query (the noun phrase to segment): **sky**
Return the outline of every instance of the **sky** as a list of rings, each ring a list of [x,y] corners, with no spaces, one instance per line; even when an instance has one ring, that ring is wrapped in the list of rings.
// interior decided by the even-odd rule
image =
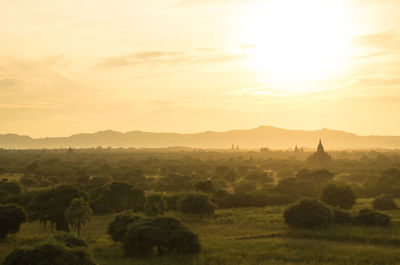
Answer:
[[[400,1],[396,0],[126,0],[17,0],[0,0],[0,134],[15,133],[35,137],[60,136],[111,129],[124,132],[133,130],[189,133],[209,130],[222,131],[234,129],[246,129],[267,125],[290,129],[314,130],[324,128],[343,130],[363,135],[400,135]]]

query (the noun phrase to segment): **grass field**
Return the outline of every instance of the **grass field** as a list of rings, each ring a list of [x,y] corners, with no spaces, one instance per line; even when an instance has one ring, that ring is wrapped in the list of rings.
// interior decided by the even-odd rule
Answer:
[[[202,251],[199,255],[187,256],[179,256],[171,255],[162,257],[142,258],[125,258],[120,244],[112,242],[105,232],[111,216],[96,216],[82,229],[82,237],[89,243],[89,252],[98,264],[103,265],[148,264],[216,264],[236,265],[277,264],[400,264],[400,211],[386,211],[392,218],[393,224],[391,228],[339,226],[321,230],[298,230],[288,229],[283,222],[282,213],[285,207],[266,207],[264,208],[249,208],[222,210],[218,210],[213,218],[198,220],[193,217],[184,216],[174,213],[168,214],[180,219],[193,231],[199,235],[202,246]],[[53,234],[49,229],[45,230],[37,222],[24,224],[19,234],[8,237],[0,245],[0,261],[14,248],[23,245],[28,246],[45,240]],[[370,200],[359,200],[353,211],[357,212],[360,208],[370,207]]]

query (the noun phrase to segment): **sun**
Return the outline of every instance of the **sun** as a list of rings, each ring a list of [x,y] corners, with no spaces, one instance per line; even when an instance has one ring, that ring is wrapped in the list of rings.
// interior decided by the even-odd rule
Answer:
[[[251,58],[248,63],[253,68],[270,84],[278,86],[294,87],[298,89],[305,87],[310,83],[328,79],[345,70],[350,47],[351,29],[351,18],[345,1],[337,0],[269,0],[271,1],[258,2],[250,7],[245,13],[239,38]]]

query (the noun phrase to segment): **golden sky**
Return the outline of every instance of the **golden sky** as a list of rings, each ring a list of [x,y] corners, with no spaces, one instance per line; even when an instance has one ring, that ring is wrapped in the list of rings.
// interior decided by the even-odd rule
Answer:
[[[326,128],[344,130],[360,134],[400,135],[400,0],[147,0],[62,0],[0,0],[0,133],[15,133],[35,136],[65,136],[75,133],[110,129],[121,131],[131,130],[189,132],[250,128],[266,125],[292,129],[315,129]]]

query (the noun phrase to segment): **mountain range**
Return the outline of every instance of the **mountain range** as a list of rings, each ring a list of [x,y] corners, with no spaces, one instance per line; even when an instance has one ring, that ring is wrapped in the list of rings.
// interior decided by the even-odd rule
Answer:
[[[261,126],[257,128],[246,130],[234,130],[222,132],[207,131],[205,132],[185,134],[177,133],[161,133],[137,131],[133,131],[124,133],[110,130],[91,133],[85,133],[77,134],[67,137],[57,137],[35,138],[14,134],[0,134],[0,148],[9,149],[27,149],[50,148],[88,148],[101,146],[104,147],[133,147],[138,148],[145,147],[149,148],[181,146],[197,148],[230,148],[232,144],[237,145],[241,148],[257,148],[266,147],[274,149],[280,149],[293,148],[294,146],[315,148],[321,138],[326,149],[356,149],[375,148],[400,149],[400,136],[362,136],[342,131],[324,129],[312,131],[283,129],[269,126]]]

